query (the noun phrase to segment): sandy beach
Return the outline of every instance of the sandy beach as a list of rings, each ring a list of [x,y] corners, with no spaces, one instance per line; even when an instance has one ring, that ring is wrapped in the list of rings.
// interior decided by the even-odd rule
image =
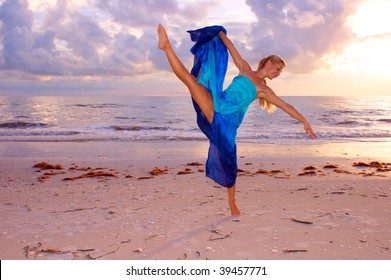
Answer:
[[[242,213],[239,217],[230,217],[225,189],[219,187],[205,176],[206,142],[188,142],[143,143],[109,142],[0,142],[0,203],[1,211],[0,240],[0,260],[46,259],[165,260],[189,259],[193,260],[258,259],[277,260],[304,259],[338,260],[342,259],[391,260],[391,153],[388,143],[317,143],[310,141],[295,145],[259,144],[238,143],[239,173],[237,184],[237,200]]]

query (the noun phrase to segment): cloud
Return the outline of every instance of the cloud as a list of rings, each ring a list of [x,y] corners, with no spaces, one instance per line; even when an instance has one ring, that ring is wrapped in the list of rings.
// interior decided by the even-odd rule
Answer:
[[[359,42],[362,42],[371,40],[375,39],[376,40],[388,39],[391,38],[391,32],[387,32],[385,33],[377,34],[364,36],[362,37],[357,38],[358,43]]]
[[[31,28],[33,21],[33,16],[32,11],[28,9],[28,4],[26,0],[17,0],[9,1],[4,1],[4,2],[0,9],[0,20],[2,21],[1,30],[2,35],[12,31],[16,27],[22,27]]]
[[[53,40],[58,43],[55,43],[54,55],[58,63],[64,70],[64,75],[78,76],[91,75],[96,75],[101,63],[102,50],[111,47],[111,38],[105,30],[99,26],[98,22],[94,20],[91,16],[83,14],[77,10],[73,10],[72,7],[68,6],[66,1],[58,1],[57,5],[48,10],[47,16],[43,24],[43,29],[51,32],[54,36]]]
[[[173,0],[144,1],[143,0],[123,1],[116,1],[96,0],[96,6],[107,13],[112,15],[114,20],[120,23],[136,27],[155,26],[159,23],[161,16],[165,14],[176,14],[179,10],[177,5],[177,1]]]
[[[154,73],[158,70],[168,70],[169,66],[161,51],[157,49],[156,27],[160,21],[168,26],[173,46],[183,60],[192,60],[189,50],[192,44],[185,31],[186,27],[197,28],[199,20],[205,20],[209,8],[217,6],[217,0],[193,1],[161,0],[124,0],[108,1],[100,0],[82,1],[76,6],[72,0],[52,1],[38,5],[34,1],[18,0],[3,0],[0,5],[0,72],[0,77],[6,77],[5,71],[23,74],[30,79],[34,76],[41,80],[45,77],[131,77]],[[352,40],[353,33],[346,24],[346,18],[354,13],[357,6],[362,0],[331,1],[321,0],[300,0],[284,1],[246,0],[259,21],[252,24],[251,30],[246,29],[248,25],[240,25],[236,22],[224,22],[230,35],[240,39],[235,42],[242,55],[255,63],[261,58],[271,53],[279,54],[287,60],[290,72],[309,72],[323,65],[322,57],[331,52],[338,52]],[[248,35],[243,41],[243,35]]]
[[[194,1],[160,0],[151,0],[147,1],[141,0],[120,0],[114,1],[100,0],[96,0],[96,7],[108,14],[110,14],[115,21],[125,25],[142,28],[149,27],[155,28],[157,24],[168,19],[181,27],[181,23],[183,23],[196,20],[204,17],[208,9],[212,5],[216,5],[214,0]]]
[[[137,40],[121,40],[125,35],[121,34],[111,37],[106,30],[99,26],[99,22],[89,15],[84,14],[79,10],[75,10],[65,1],[57,1],[56,5],[48,8],[40,30],[34,30],[33,12],[29,8],[28,2],[23,0],[6,0],[0,8],[2,54],[0,69],[11,71],[17,70],[38,75],[69,76],[122,75],[132,73],[132,67],[126,68],[117,63],[115,55],[118,52],[122,53],[127,52],[129,56],[124,56],[124,64],[130,67],[132,63],[137,63],[135,57],[140,56],[137,50],[131,54],[128,49],[134,49]]]
[[[5,1],[0,9],[0,19],[2,23],[1,27],[2,47],[2,52],[1,69],[12,70],[23,70],[27,72],[41,74],[59,74],[60,72],[57,64],[50,49],[53,45],[49,42],[53,39],[53,35],[49,32],[39,34],[35,39],[32,31],[33,21],[33,13],[28,7],[28,1],[20,0],[14,1]]]
[[[289,71],[293,72],[304,73],[310,72],[323,66],[322,56],[331,53],[339,53],[354,39],[354,35],[351,29],[347,24],[347,18],[355,13],[358,6],[363,0],[337,0],[333,1],[319,0],[295,0],[289,1],[278,0],[274,1],[262,0],[247,0],[246,2],[257,16],[258,20],[252,27],[252,47],[253,55],[260,57],[264,57],[270,54],[280,54],[288,63]]]
[[[180,28],[181,23],[190,20],[194,20],[205,15],[207,5],[203,1],[191,6],[182,4],[174,0],[130,1],[126,0],[110,1],[87,1],[75,6],[70,0],[47,3],[35,12],[30,9],[29,1],[23,0],[5,0],[0,6],[0,19],[1,23],[0,36],[1,43],[0,70],[5,71],[20,71],[29,74],[52,76],[131,76],[149,73],[156,69],[168,69],[168,64],[162,62],[161,52],[157,49],[156,27],[159,22],[167,23],[171,20],[174,24],[174,30]],[[112,26],[116,23],[115,29],[106,26]],[[183,52],[182,48],[178,48],[178,52]]]

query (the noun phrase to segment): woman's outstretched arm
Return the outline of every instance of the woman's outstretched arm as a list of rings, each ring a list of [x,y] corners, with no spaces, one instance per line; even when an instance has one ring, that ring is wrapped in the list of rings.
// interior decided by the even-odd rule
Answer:
[[[230,39],[226,36],[224,32],[221,31],[219,34],[222,41],[227,48],[237,68],[239,69],[240,73],[251,70],[251,68],[248,62],[244,60]]]
[[[287,103],[276,95],[272,89],[266,85],[262,85],[262,92],[260,92],[258,97],[264,98],[267,101],[282,109],[292,117],[299,121],[299,122],[303,123],[306,134],[312,139],[313,139],[317,138],[317,134],[314,131],[309,123],[306,118],[301,115],[293,106]]]

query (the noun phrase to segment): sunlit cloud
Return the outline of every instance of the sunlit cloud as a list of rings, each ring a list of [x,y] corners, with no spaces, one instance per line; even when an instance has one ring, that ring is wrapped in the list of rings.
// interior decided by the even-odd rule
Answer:
[[[252,28],[252,34],[256,34],[251,42],[253,47],[252,54],[260,57],[264,57],[270,54],[279,54],[287,60],[289,67],[289,71],[300,73],[307,73],[318,69],[324,66],[323,56],[333,53],[340,53],[354,39],[354,34],[348,25],[346,19],[355,13],[358,6],[362,1],[357,0],[339,1],[276,1],[254,0],[247,0],[247,4],[251,7],[253,12],[257,15],[258,21]]]
[[[159,76],[166,77],[170,67],[161,52],[157,48],[156,27],[159,22],[166,25],[174,47],[188,68],[192,60],[189,50],[192,44],[185,30],[213,24],[220,24],[226,27],[230,37],[243,55],[252,65],[256,65],[259,59],[273,53],[281,55],[288,63],[287,73],[293,74],[307,74],[332,67],[339,71],[348,71],[352,73],[369,71],[373,73],[386,71],[369,60],[366,54],[369,48],[376,50],[375,59],[381,59],[389,48],[391,18],[387,13],[391,8],[391,1],[379,0],[338,0],[334,1],[312,0],[271,1],[267,0],[208,0],[192,1],[162,0],[140,1],[119,0],[115,1],[93,0],[48,0],[44,1],[32,0],[0,0],[0,80],[7,83],[10,78],[15,86],[18,80],[57,84],[61,82],[76,81],[84,82],[95,80],[112,82],[120,80],[137,81]]]

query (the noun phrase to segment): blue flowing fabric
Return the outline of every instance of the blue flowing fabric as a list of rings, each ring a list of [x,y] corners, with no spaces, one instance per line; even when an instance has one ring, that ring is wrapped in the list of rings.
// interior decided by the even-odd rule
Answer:
[[[193,103],[197,116],[197,123],[202,132],[208,137],[210,144],[206,166],[206,175],[220,185],[229,188],[234,186],[236,181],[237,173],[236,139],[237,131],[251,102],[256,98],[256,89],[253,83],[245,76],[236,76],[226,90],[223,91],[223,86],[228,64],[228,51],[218,35],[221,30],[226,34],[226,30],[221,26],[211,26],[189,31],[192,41],[196,42],[190,50],[194,56],[194,62],[191,74],[197,78],[198,83],[202,84],[212,96],[214,105],[214,115],[212,123],[209,123],[197,104],[193,99]]]

